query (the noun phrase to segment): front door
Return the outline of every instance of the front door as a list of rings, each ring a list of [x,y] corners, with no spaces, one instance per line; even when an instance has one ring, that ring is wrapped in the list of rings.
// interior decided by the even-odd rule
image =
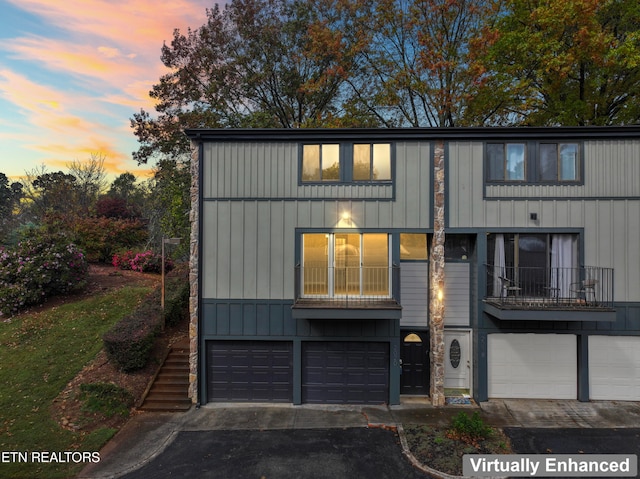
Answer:
[[[471,331],[467,330],[445,330],[444,334],[446,347],[445,356],[445,388],[470,390],[471,382],[470,342]]]
[[[430,370],[429,359],[429,347],[428,336],[426,332],[407,331],[403,331],[401,339],[401,359],[402,363],[401,384],[401,394],[418,395],[429,395]]]

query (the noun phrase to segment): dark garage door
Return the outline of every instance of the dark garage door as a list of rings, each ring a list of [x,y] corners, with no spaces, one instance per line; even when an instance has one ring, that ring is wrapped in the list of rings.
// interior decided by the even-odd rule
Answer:
[[[207,372],[208,402],[293,402],[292,385],[292,343],[284,341],[207,341]]]
[[[332,403],[377,404],[388,403],[389,393],[389,343],[373,342],[303,342],[302,347],[303,364],[302,369],[302,401],[306,403]]]

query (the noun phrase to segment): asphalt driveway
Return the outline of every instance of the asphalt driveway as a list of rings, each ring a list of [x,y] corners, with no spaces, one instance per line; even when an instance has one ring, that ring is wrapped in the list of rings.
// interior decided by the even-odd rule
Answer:
[[[431,477],[413,467],[403,455],[398,436],[394,431],[378,428],[347,428],[343,429],[307,429],[285,430],[225,430],[180,432],[172,443],[157,457],[143,467],[124,476],[128,479],[169,479],[193,477],[234,479],[261,478],[297,479],[302,478],[316,479],[329,478],[423,479]]]

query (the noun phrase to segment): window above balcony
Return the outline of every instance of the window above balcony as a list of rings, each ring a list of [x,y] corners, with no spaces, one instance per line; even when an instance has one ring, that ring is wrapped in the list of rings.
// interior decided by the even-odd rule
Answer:
[[[392,311],[397,311],[399,316],[400,307],[393,292],[398,286],[399,276],[392,265],[390,258],[390,235],[382,233],[306,233],[301,236],[301,261],[296,270],[296,289],[294,310],[307,310],[303,313],[294,313],[294,317],[326,317],[331,312],[348,309],[367,311],[366,318],[372,318],[372,310],[380,310],[380,317],[389,318]]]
[[[615,321],[615,312],[613,305],[613,269],[589,266],[578,266],[577,234],[489,234],[487,256],[490,262],[485,265],[486,273],[485,311],[500,320],[603,321]]]

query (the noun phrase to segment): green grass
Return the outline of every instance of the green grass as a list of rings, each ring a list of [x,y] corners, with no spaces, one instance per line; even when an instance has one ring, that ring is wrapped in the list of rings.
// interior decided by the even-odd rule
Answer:
[[[50,408],[54,399],[87,363],[93,359],[102,347],[102,335],[121,318],[132,311],[151,289],[144,287],[122,289],[75,302],[62,305],[40,313],[24,314],[7,323],[0,323],[0,453],[9,451],[26,452],[31,460],[32,451],[61,452],[69,451],[96,452],[114,434],[114,430],[101,429],[89,434],[68,431],[60,427],[52,418]],[[0,478],[44,478],[49,479],[74,477],[85,464],[28,462],[6,462],[0,456]]]

